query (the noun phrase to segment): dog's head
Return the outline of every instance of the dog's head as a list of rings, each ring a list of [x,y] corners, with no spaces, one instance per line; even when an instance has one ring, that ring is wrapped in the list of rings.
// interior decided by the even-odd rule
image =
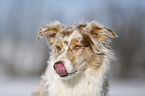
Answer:
[[[110,47],[108,46],[109,38],[114,38],[118,36],[111,30],[101,25],[94,21],[89,23],[83,24],[78,24],[71,26],[67,26],[65,27],[60,24],[60,22],[56,21],[54,22],[52,22],[48,25],[44,27],[40,28],[39,33],[37,40],[41,38],[42,37],[46,36],[48,40],[49,46],[52,52],[51,51],[52,58],[54,62],[53,67],[56,72],[60,77],[64,79],[64,78],[67,79],[75,76],[81,72],[86,70],[88,68],[92,68],[97,70],[102,64],[103,62],[103,58],[108,55],[109,51],[110,51]]]

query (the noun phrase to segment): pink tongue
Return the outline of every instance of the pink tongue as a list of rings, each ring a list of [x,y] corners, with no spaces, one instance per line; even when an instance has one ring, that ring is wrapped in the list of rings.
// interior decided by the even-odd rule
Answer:
[[[61,64],[55,64],[55,67],[56,73],[60,75],[60,76],[64,76],[67,75],[67,71],[66,73],[64,65],[60,63]]]

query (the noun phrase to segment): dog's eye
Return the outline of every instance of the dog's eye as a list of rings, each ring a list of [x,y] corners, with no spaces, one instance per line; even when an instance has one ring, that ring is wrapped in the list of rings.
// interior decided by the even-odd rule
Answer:
[[[99,33],[93,33],[93,35],[95,38],[98,34]]]
[[[98,34],[99,33],[95,33],[93,34],[97,36]]]
[[[73,48],[75,49],[79,49],[83,46],[80,45],[77,45]]]
[[[61,49],[61,47],[57,45],[56,48],[59,52]]]

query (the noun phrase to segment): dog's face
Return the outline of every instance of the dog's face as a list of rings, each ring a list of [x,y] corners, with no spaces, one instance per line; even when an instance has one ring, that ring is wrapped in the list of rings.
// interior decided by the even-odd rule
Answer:
[[[97,70],[101,65],[103,61],[103,57],[106,55],[105,51],[108,50],[109,50],[108,47],[107,42],[109,41],[108,37],[112,37],[112,38],[116,37],[116,34],[114,32],[107,28],[95,22],[88,23],[86,24],[82,24],[71,26],[64,27],[58,22],[54,22],[45,27],[42,27],[39,32],[39,36],[38,39],[39,39],[44,36],[46,36],[49,41],[49,45],[51,49],[52,53],[53,54],[51,54],[54,61],[53,67],[56,72],[62,79],[66,79],[71,78],[79,74],[79,73],[84,71],[88,68],[94,68]]]

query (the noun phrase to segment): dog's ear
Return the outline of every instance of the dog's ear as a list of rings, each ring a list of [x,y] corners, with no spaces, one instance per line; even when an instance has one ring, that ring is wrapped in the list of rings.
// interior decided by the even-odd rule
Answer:
[[[87,31],[89,35],[90,34],[91,37],[95,39],[101,41],[105,41],[103,40],[108,41],[109,41],[109,38],[116,38],[117,36],[115,32],[108,28],[104,26],[97,23],[98,22],[92,21],[94,22],[89,23],[86,28]]]
[[[39,31],[39,33],[37,39],[38,40],[43,37],[46,36],[48,40],[50,45],[52,45],[53,44],[55,40],[58,35],[59,32],[62,28],[61,23],[57,21],[53,22],[52,22],[46,26],[42,26]]]
[[[85,33],[85,39],[87,40],[84,41],[88,40],[86,41],[90,41],[89,44],[93,45],[96,50],[101,50],[99,49],[98,49],[101,44],[102,47],[102,45],[107,48],[110,49],[112,48],[108,45],[111,40],[109,39],[112,38],[116,38],[117,36],[115,32],[114,32],[110,29],[109,29],[106,27],[102,25],[101,25],[98,23],[94,21],[86,24],[88,25],[86,27],[82,28],[82,31],[81,31],[84,35]],[[86,39],[86,38],[87,35],[87,38],[90,38],[88,39]]]

